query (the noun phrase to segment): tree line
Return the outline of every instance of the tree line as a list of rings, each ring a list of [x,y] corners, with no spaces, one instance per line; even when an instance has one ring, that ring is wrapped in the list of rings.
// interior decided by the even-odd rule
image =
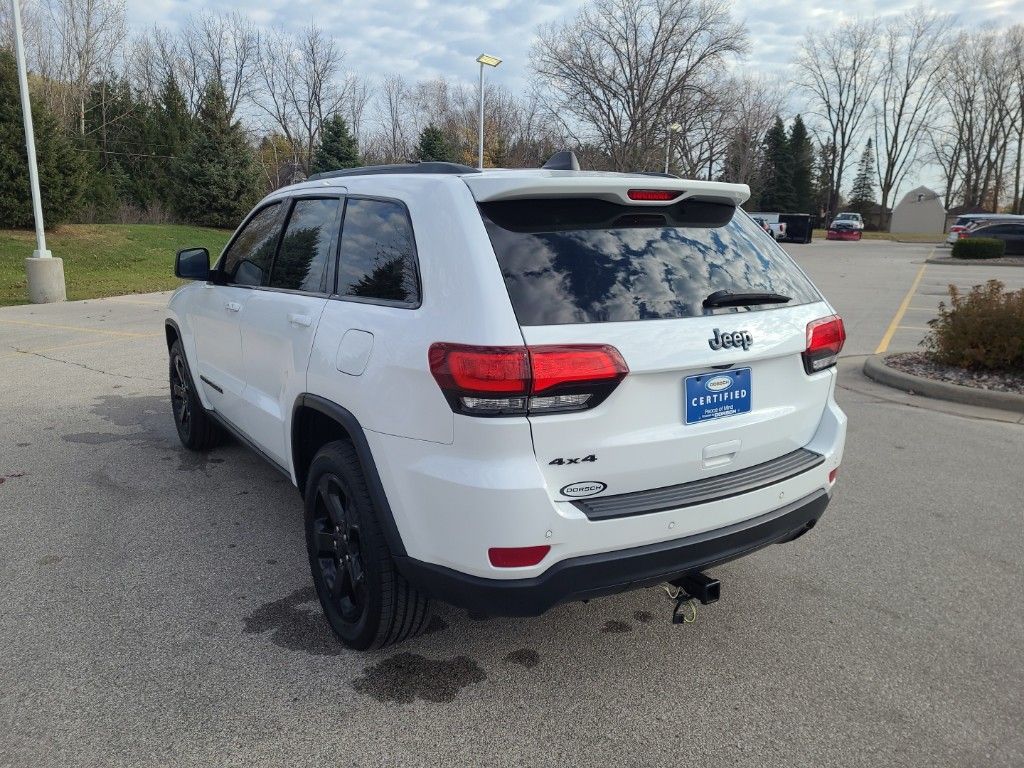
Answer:
[[[777,76],[747,74],[748,32],[722,0],[590,0],[572,17],[538,28],[530,56],[531,89],[521,95],[499,85],[488,86],[484,124],[486,165],[535,168],[556,150],[572,147],[588,169],[670,171],[681,176],[748,183],[753,191],[749,208],[830,215],[846,205],[884,217],[897,194],[927,166],[942,175],[946,205],[1021,211],[1024,128],[1024,25],[998,30],[956,30],[951,18],[923,7],[887,20],[865,19],[808,31],[789,69]],[[349,68],[339,43],[314,24],[296,33],[261,29],[241,13],[202,12],[185,19],[176,35],[160,27],[129,35],[123,0],[37,0],[25,3],[25,28],[41,168],[50,223],[71,218],[94,221],[178,221],[231,227],[261,194],[320,170],[411,160],[476,161],[477,89],[453,78],[412,81],[397,73],[373,80]],[[25,227],[30,219],[7,5],[0,12],[0,166],[0,222]]]

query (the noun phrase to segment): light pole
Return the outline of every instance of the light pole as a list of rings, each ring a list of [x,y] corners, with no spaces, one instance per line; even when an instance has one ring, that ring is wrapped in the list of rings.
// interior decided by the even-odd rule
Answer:
[[[23,116],[32,203],[37,243],[37,248],[31,257],[25,260],[29,299],[33,303],[46,303],[66,300],[66,292],[62,259],[52,257],[52,253],[46,248],[44,225],[35,148],[33,125],[27,76],[19,0],[11,0],[15,42],[15,51]]]
[[[667,125],[667,132],[665,154],[665,169],[664,171],[667,175],[669,172],[670,156],[673,134],[679,132],[683,127],[678,123],[672,123]]]
[[[475,60],[480,64],[479,79],[479,115],[478,138],[478,168],[483,169],[484,157],[484,66],[497,67],[502,61],[500,58],[486,54],[482,54]]]

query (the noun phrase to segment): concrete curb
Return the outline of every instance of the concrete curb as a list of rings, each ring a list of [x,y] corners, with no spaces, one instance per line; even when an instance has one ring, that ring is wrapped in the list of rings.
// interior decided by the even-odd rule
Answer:
[[[1003,410],[1024,414],[1024,395],[974,388],[925,378],[897,370],[884,364],[885,355],[871,355],[865,360],[863,371],[867,377],[877,382],[905,392],[911,392],[918,395],[976,406]]]
[[[1024,267],[1024,258],[1009,257],[1001,257],[993,259],[955,259],[950,256],[942,257],[931,257],[925,260],[925,263],[943,265],[968,266],[1001,266]]]

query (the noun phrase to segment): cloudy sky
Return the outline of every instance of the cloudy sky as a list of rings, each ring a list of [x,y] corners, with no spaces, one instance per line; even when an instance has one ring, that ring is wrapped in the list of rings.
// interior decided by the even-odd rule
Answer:
[[[475,56],[484,51],[503,57],[505,62],[492,76],[516,90],[525,86],[529,76],[527,60],[531,40],[538,24],[571,16],[583,0],[485,0],[473,3],[466,0],[261,0],[257,3],[234,0],[128,0],[128,15],[133,26],[142,27],[154,24],[173,27],[186,15],[206,8],[241,11],[265,28],[299,28],[314,21],[331,33],[348,53],[347,66],[363,74],[374,76],[400,69],[413,79],[439,75],[471,81],[476,75]],[[784,68],[805,29],[830,25],[837,19],[850,16],[899,13],[915,4],[901,0],[851,0],[811,3],[788,0],[740,0],[732,4],[734,17],[745,20],[751,35],[751,51],[745,65],[753,71]],[[936,9],[955,14],[962,25],[1004,24],[1024,21],[1024,0],[942,0],[928,4]]]

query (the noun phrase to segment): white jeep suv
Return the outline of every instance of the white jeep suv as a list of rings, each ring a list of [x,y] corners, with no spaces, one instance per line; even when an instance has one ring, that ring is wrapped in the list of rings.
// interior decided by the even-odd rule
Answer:
[[[192,280],[170,299],[166,323],[173,416],[185,447],[207,450],[226,432],[252,448],[296,484],[304,500],[306,537],[313,581],[330,626],[345,645],[363,650],[402,640],[424,630],[432,598],[491,615],[535,615],[562,603],[670,581],[701,600],[715,600],[717,587],[702,570],[804,533],[816,524],[829,501],[845,439],[846,419],[834,400],[836,361],[845,339],[842,321],[801,270],[739,207],[749,194],[747,186],[643,175],[543,169],[482,171],[445,162],[334,171],[273,192],[244,220],[213,267],[205,248],[178,252],[175,274]]]

